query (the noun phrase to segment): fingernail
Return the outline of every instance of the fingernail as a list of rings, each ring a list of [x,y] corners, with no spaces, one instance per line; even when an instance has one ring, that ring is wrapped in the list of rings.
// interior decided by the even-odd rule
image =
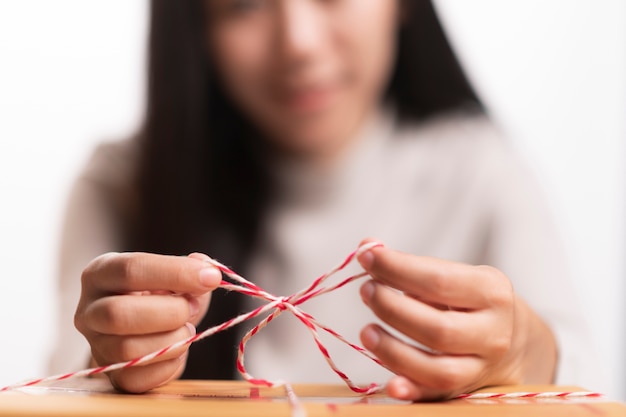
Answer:
[[[365,270],[369,270],[373,264],[374,260],[374,254],[370,251],[372,250],[367,250],[358,256],[358,260],[360,264]]]
[[[377,329],[372,326],[367,326],[362,333],[362,340],[363,344],[367,349],[371,350],[375,349],[378,345],[380,341],[380,335]]]
[[[196,335],[196,329],[194,325],[192,323],[188,322],[185,324],[187,328],[188,328],[190,333],[190,337]]]
[[[193,298],[188,298],[189,309],[190,313],[190,318],[192,318],[196,317],[199,312],[200,306],[199,307],[199,302],[197,299]]]
[[[221,278],[221,272],[217,268],[213,267],[209,267],[199,270],[199,280],[202,285],[208,288],[214,288],[218,286],[220,282]]]
[[[360,289],[360,294],[363,300],[366,304],[368,304],[372,297],[375,290],[375,284],[370,280],[363,284]]]

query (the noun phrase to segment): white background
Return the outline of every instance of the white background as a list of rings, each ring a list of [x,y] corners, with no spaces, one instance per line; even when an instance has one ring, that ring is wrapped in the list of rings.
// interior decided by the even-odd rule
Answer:
[[[626,401],[626,364],[623,358],[626,347],[624,241],[626,134],[626,2],[619,0],[437,0],[437,4],[469,74],[496,120],[504,127],[541,180],[558,219],[572,259],[576,287],[582,298],[582,307],[590,323],[606,376],[603,386],[589,387]],[[46,362],[54,329],[54,284],[61,215],[69,186],[95,144],[104,139],[125,137],[137,127],[142,116],[147,6],[145,1],[77,0],[0,0],[0,267],[0,387],[26,378],[46,376]]]

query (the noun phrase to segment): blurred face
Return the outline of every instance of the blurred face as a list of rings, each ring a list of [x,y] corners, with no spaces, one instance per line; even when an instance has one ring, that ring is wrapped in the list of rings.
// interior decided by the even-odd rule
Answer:
[[[224,87],[231,98],[280,150],[306,157],[320,158],[331,157],[341,151],[358,133],[363,124],[376,108],[387,83],[395,51],[398,5],[396,0],[208,0],[209,28],[209,49]]]

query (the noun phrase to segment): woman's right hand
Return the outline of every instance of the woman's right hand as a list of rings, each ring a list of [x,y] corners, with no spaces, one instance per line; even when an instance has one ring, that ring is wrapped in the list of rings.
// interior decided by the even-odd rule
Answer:
[[[75,326],[85,336],[91,347],[93,361],[99,366],[132,360],[195,335],[195,328],[207,311],[211,293],[221,282],[221,271],[207,262],[209,258],[205,255],[195,253],[185,257],[169,256],[144,253],[108,253],[93,260],[83,272],[81,297],[75,314]],[[114,386],[123,391],[138,393],[154,388],[180,376],[185,368],[188,346],[171,351],[147,364],[109,372],[108,376]]]

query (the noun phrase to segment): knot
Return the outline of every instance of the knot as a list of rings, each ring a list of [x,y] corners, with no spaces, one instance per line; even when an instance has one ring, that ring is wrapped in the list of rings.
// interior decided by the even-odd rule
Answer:
[[[301,310],[299,306],[309,300],[340,288],[367,275],[364,271],[351,276],[331,285],[323,286],[327,279],[350,264],[357,256],[366,251],[382,245],[375,241],[361,246],[348,255],[344,261],[328,272],[315,279],[309,286],[289,296],[278,296],[271,294],[215,260],[209,261],[234,282],[222,281],[220,287],[227,290],[237,291],[269,302],[249,312],[241,315],[191,338],[195,341],[233,326],[243,321],[268,313],[265,318],[245,334],[239,344],[236,367],[244,379],[254,384],[275,387],[284,385],[285,381],[270,381],[252,376],[246,371],[244,361],[246,343],[275,318],[284,312],[289,311],[306,326],[311,333],[321,354],[334,372],[355,392],[366,394],[371,394],[381,390],[383,386],[373,383],[364,387],[359,386],[352,382],[347,375],[338,368],[319,336],[318,328],[326,332],[378,364],[384,366],[379,360],[363,347],[350,342],[337,332],[319,322],[311,315]]]
[[[290,303],[291,297],[291,296],[287,297],[281,297],[276,300],[280,302],[277,304],[277,308],[281,310],[281,311],[285,311],[288,307],[287,306],[288,304],[291,308],[292,307],[294,306]]]

